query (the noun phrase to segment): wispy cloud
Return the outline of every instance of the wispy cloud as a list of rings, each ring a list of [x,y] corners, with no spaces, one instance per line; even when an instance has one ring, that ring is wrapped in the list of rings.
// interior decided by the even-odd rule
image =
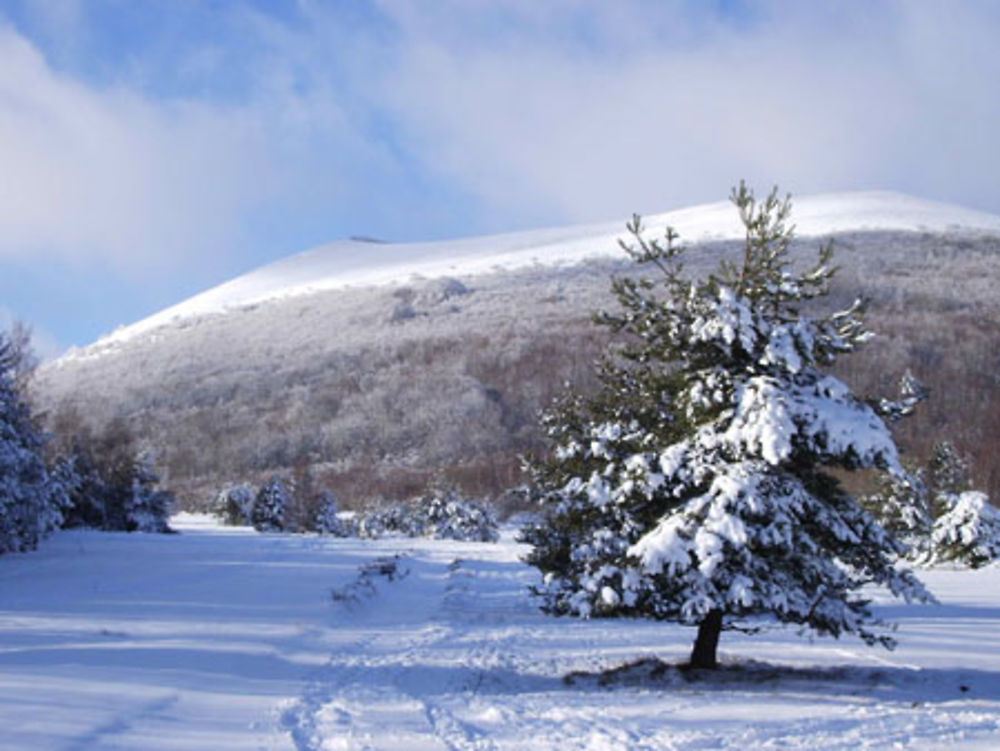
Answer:
[[[255,197],[250,165],[237,158],[241,150],[255,147],[256,132],[239,111],[228,111],[195,103],[154,103],[123,89],[94,90],[52,70],[32,44],[8,29],[0,32],[0,151],[5,173],[0,188],[0,253],[8,256],[38,254],[72,260],[95,259],[122,267],[184,259],[233,229],[239,204]]]
[[[182,263],[246,243],[262,214],[313,223],[324,208],[339,219],[362,207],[398,237],[406,227],[389,216],[419,216],[431,209],[426,193],[444,189],[468,199],[467,209],[495,225],[600,218],[719,198],[737,177],[805,192],[880,186],[1000,208],[1000,151],[992,146],[1000,124],[999,12],[988,3],[878,2],[867,3],[588,3],[571,0],[541,4],[520,0],[483,4],[396,0],[373,5],[364,19],[339,4],[302,2],[292,14],[275,17],[246,4],[225,17],[226,31],[213,43],[199,35],[176,36],[185,19],[170,18],[178,48],[173,58],[152,42],[117,79],[98,85],[53,68],[32,43],[9,27],[0,33],[0,151],[10,175],[0,188],[0,254],[54,251],[67,256],[95,256],[114,264]],[[49,29],[84,28],[78,3],[50,3]],[[435,218],[445,234],[458,223],[441,210]],[[160,89],[183,90],[183,95],[159,96]]]
[[[532,4],[508,3],[507,35],[467,37],[462,30],[477,27],[467,4],[385,4],[400,29],[399,63],[381,79],[380,93],[432,169],[438,169],[495,205],[539,201],[581,219],[654,209],[718,197],[738,176],[803,192],[882,186],[1000,209],[1000,188],[992,177],[1000,167],[994,134],[1000,126],[1000,101],[995,84],[1000,73],[1000,13],[988,3],[913,2],[840,4],[758,3],[753,15],[711,15],[703,3],[674,3],[665,13],[651,5],[604,4],[581,32],[579,3]]]
[[[177,273],[262,249],[262,233],[278,253],[299,249],[293,244],[280,245],[282,236],[300,239],[303,229],[323,215],[342,218],[371,197],[370,191],[396,169],[378,142],[360,129],[335,95],[315,82],[305,87],[261,46],[261,59],[249,62],[258,72],[252,90],[239,97],[157,96],[125,76],[121,81],[95,83],[53,67],[37,46],[9,26],[0,28],[0,159],[5,167],[0,187],[0,258],[51,260],[103,265],[113,271],[134,274],[157,270]],[[204,47],[178,59],[178,66],[213,68]]]

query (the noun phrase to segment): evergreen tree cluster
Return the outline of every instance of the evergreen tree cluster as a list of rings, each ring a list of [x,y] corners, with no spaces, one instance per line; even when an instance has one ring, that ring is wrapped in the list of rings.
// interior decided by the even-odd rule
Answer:
[[[137,448],[131,433],[123,421],[113,421],[98,436],[79,426],[71,436],[63,436],[64,447],[54,462],[54,473],[63,482],[70,502],[64,513],[63,527],[82,527],[113,531],[159,533],[170,532],[168,520],[175,501],[172,494],[161,487],[151,452]]]
[[[831,245],[822,246],[815,267],[794,275],[788,265],[790,203],[773,192],[759,203],[742,183],[731,195],[746,231],[742,259],[724,263],[704,281],[683,276],[682,251],[670,229],[663,242],[646,239],[638,217],[628,226],[634,242],[622,246],[642,268],[657,270],[659,279],[624,277],[612,282],[622,312],[597,316],[599,323],[615,331],[621,344],[600,364],[600,387],[595,397],[570,396],[546,418],[556,450],[533,470],[545,504],[546,518],[525,530],[524,539],[533,546],[528,558],[545,576],[537,591],[547,612],[580,616],[642,616],[699,626],[690,664],[713,668],[720,631],[769,620],[795,624],[825,635],[855,634],[869,644],[893,645],[889,627],[874,617],[861,587],[875,583],[908,600],[930,598],[917,578],[895,564],[904,547],[843,488],[835,472],[868,469],[899,475],[903,472],[886,420],[903,416],[912,406],[911,394],[893,402],[868,403],[824,370],[868,340],[861,302],[837,312],[813,317],[802,311],[808,301],[826,294],[833,273]]]
[[[463,497],[453,488],[437,482],[426,495],[404,504],[395,504],[382,508],[373,508],[361,514],[356,523],[358,537],[376,538],[386,536],[424,537],[479,542],[496,542],[499,538],[499,526],[495,517],[485,505]]]
[[[498,525],[494,516],[484,505],[462,498],[454,488],[438,487],[416,502],[415,515],[423,536],[439,539],[448,539],[464,541],[495,542],[499,539]]]
[[[240,483],[227,486],[219,492],[212,507],[213,512],[224,524],[236,526],[252,526],[259,531],[278,532],[314,532],[346,537],[350,532],[349,525],[339,517],[335,495],[328,489],[316,490],[308,472],[302,472],[297,483],[274,473],[256,492],[249,484]]]
[[[43,454],[45,437],[35,423],[23,391],[23,353],[15,340],[0,332],[0,553],[33,550],[40,540],[60,525],[69,502],[66,472],[48,472]]]
[[[215,515],[227,524],[252,526],[259,531],[274,532],[310,532],[339,537],[378,538],[388,536],[423,537],[468,541],[495,542],[499,539],[499,524],[493,513],[483,504],[463,497],[451,486],[438,482],[423,496],[406,503],[373,506],[355,516],[340,515],[335,494],[327,489],[314,492],[312,481],[291,483],[275,473],[255,494],[250,486],[242,484],[228,486],[219,493],[213,506]]]
[[[9,335],[0,333],[0,481],[1,551],[34,549],[41,537],[59,527],[88,527],[118,531],[168,532],[167,521],[174,501],[170,493],[160,488],[150,452],[136,450],[134,438],[122,420],[114,420],[96,436],[73,410],[64,411],[56,436],[41,431],[32,415],[26,392],[37,360],[30,349],[30,329],[18,323]]]
[[[322,493],[315,495],[311,492],[311,483],[301,487],[277,474],[272,474],[256,492],[249,484],[240,483],[227,486],[217,495],[212,512],[225,524],[236,526],[252,526],[261,532],[280,532],[315,531],[317,517],[315,509],[325,497]]]
[[[920,469],[885,479],[878,493],[863,499],[864,505],[880,520],[882,524],[907,546],[906,557],[913,562],[927,565],[941,563],[965,565],[976,568],[1000,559],[1000,511],[991,505],[986,494],[972,489],[968,462],[950,441],[942,440],[935,443],[927,470]]]

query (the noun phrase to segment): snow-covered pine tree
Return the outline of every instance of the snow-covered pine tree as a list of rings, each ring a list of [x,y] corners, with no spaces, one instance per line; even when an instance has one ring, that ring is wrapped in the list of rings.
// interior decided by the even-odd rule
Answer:
[[[936,518],[948,512],[952,506],[955,498],[971,488],[969,462],[949,439],[941,439],[934,444],[928,463],[929,490],[933,515]]]
[[[328,489],[324,489],[317,494],[317,509],[314,527],[319,534],[340,537],[352,536],[353,532],[352,525],[339,516],[336,495]]]
[[[108,477],[104,484],[104,519],[102,528],[109,531],[164,533],[170,532],[168,521],[174,498],[169,492],[157,488],[159,478],[154,470],[151,457],[144,452],[133,456],[118,456],[113,465],[106,469]]]
[[[170,532],[168,521],[173,503],[173,496],[167,491],[158,488],[159,477],[154,470],[152,456],[144,452],[136,458],[132,466],[131,482],[124,509],[126,524],[125,529],[130,532],[163,533]]]
[[[36,547],[40,539],[59,526],[62,520],[61,514],[68,502],[64,486],[47,471],[43,456],[44,436],[34,423],[30,408],[22,393],[19,366],[24,353],[4,334],[0,332],[0,553],[30,550]]]
[[[215,513],[226,525],[237,526],[247,526],[251,524],[251,513],[255,497],[252,488],[245,484],[236,484],[228,486],[221,491],[217,497],[215,505]]]
[[[944,439],[935,443],[928,464],[932,511],[934,519],[929,542],[929,560],[935,563],[960,563],[975,568],[985,565],[1000,557],[1000,512],[990,504],[988,497],[983,493],[972,489],[969,463],[950,440]]]
[[[74,441],[69,455],[60,458],[56,464],[56,470],[66,476],[65,486],[69,499],[69,506],[64,512],[63,526],[67,528],[78,527],[88,527],[97,529],[106,528],[106,502],[109,490],[90,452]]]
[[[887,531],[908,548],[904,558],[914,562],[927,562],[931,556],[931,528],[933,523],[929,493],[923,471],[919,469],[896,475],[887,472],[881,479],[877,492],[860,499],[861,505],[875,517]]]
[[[934,562],[959,562],[976,569],[1000,558],[1000,511],[991,505],[987,496],[980,491],[966,491],[958,494],[942,497],[947,504],[947,510],[935,519],[931,535],[932,554]]]
[[[251,512],[251,520],[253,527],[259,531],[283,531],[285,511],[289,498],[289,493],[285,483],[280,476],[275,474],[261,487],[255,499]]]
[[[592,399],[570,398],[547,421],[556,450],[534,475],[549,506],[548,517],[525,531],[524,539],[534,545],[528,559],[545,574],[537,591],[549,613],[583,616],[641,616],[699,626],[690,662],[693,667],[716,667],[719,632],[765,619],[800,625],[822,634],[854,633],[869,644],[895,645],[859,589],[873,583],[909,600],[930,598],[918,579],[895,565],[903,547],[867,513],[828,470],[875,468],[901,473],[895,445],[877,409],[854,396],[843,382],[820,371],[865,341],[862,305],[814,318],[800,312],[801,303],[826,293],[833,274],[831,245],[822,245],[816,267],[793,276],[788,263],[790,201],[778,199],[776,190],[760,203],[742,183],[731,195],[747,232],[741,262],[724,264],[704,282],[684,279],[675,234],[669,229],[664,243],[645,239],[637,216],[629,226],[635,245],[622,244],[636,262],[661,271],[660,283],[627,277],[612,282],[623,312],[598,319],[623,335],[624,344],[601,367],[599,393]]]

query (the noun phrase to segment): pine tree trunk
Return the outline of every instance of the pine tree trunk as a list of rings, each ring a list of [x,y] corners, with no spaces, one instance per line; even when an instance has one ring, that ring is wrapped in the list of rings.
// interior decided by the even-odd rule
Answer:
[[[700,669],[714,669],[718,667],[717,656],[717,648],[723,621],[723,614],[721,610],[712,609],[699,624],[697,635],[690,658],[689,667]]]

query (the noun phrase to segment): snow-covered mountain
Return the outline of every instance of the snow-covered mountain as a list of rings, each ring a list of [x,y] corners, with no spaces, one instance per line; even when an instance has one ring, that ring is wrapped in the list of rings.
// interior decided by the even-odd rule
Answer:
[[[579,263],[586,260],[621,256],[615,240],[622,235],[622,221],[434,242],[392,244],[358,239],[341,241],[307,250],[244,274],[131,325],[120,328],[101,340],[105,344],[122,341],[185,318],[218,313],[275,298],[310,294],[318,291],[404,282],[415,277],[476,276],[503,270],[516,270],[541,264],[555,266]],[[882,191],[824,194],[796,199],[794,221],[798,237],[807,238],[848,232],[901,231],[942,233],[951,231],[1000,233],[1000,216],[891,192]],[[725,201],[644,217],[644,225],[657,236],[671,226],[687,244],[740,239],[743,230],[732,204]]]
[[[517,453],[540,446],[536,414],[568,382],[585,389],[607,334],[589,324],[592,311],[612,304],[608,276],[630,268],[616,241],[625,234],[624,221],[428,243],[393,244],[354,240],[318,247],[252,271],[113,333],[40,369],[36,386],[39,402],[54,418],[76,409],[95,427],[120,415],[154,448],[171,482],[192,497],[205,498],[211,489],[227,481],[260,479],[264,474],[307,464],[346,497],[416,493],[433,474],[444,472],[474,491],[491,492],[518,480]],[[989,420],[992,408],[1000,415],[1000,382],[984,374],[1000,372],[1000,302],[1000,217],[894,193],[864,192],[796,198],[791,216],[799,238],[792,251],[801,260],[813,258],[820,236],[834,236],[839,273],[834,292],[835,303],[861,295],[871,298],[874,328],[887,333],[867,354],[849,359],[850,376],[861,391],[886,389],[907,366],[935,387],[935,399],[912,424],[930,436],[943,430],[973,453],[1000,446],[1000,420]],[[685,264],[692,274],[704,273],[736,248],[741,232],[736,209],[724,201],[643,218],[648,232],[659,237],[671,225],[689,248]],[[994,472],[980,485],[1000,487],[1000,459]]]

